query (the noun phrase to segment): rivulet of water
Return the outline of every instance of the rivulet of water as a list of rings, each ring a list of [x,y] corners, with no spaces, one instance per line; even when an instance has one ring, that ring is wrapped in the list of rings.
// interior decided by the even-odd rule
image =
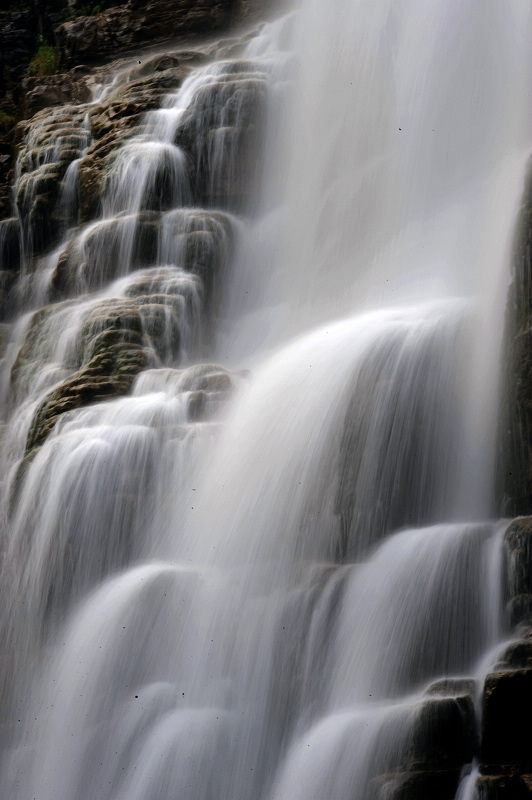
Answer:
[[[97,220],[64,231],[64,240],[21,278],[40,289],[22,302],[4,362],[1,385],[6,411],[1,628],[6,645],[0,676],[7,697],[1,796],[22,800],[356,800],[391,798],[388,777],[403,770],[428,686],[441,678],[470,676],[480,684],[505,635],[502,611],[502,534],[493,487],[500,343],[512,235],[532,133],[530,39],[532,19],[528,0],[330,0],[304,0],[295,10],[218,49],[211,63],[195,68],[110,160]],[[36,416],[50,394],[85,367],[109,314],[136,315],[134,332],[145,350],[145,364],[125,396],[69,409],[42,440],[32,439]],[[474,752],[463,766],[459,797],[474,796]],[[148,227],[154,237],[149,263],[140,263],[138,238]],[[64,177],[63,201],[76,196],[75,166]]]

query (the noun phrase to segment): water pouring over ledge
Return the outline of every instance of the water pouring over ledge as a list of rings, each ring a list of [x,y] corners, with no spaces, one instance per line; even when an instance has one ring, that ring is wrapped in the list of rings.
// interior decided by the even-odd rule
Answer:
[[[306,1],[292,16],[266,27],[243,54],[269,81],[265,174],[252,217],[239,212],[240,235],[226,279],[230,303],[209,356],[234,366],[251,365],[252,374],[217,418],[199,425],[187,416],[194,352],[175,370],[175,352],[155,354],[128,397],[73,411],[53,427],[23,478],[23,501],[39,498],[43,514],[31,521],[20,504],[10,552],[12,602],[8,606],[18,664],[32,656],[37,674],[16,686],[15,702],[25,732],[9,747],[2,776],[5,797],[103,800],[178,798],[394,798],[395,781],[419,749],[418,723],[426,708],[456,700],[424,693],[438,678],[474,675],[477,663],[503,636],[501,617],[502,529],[491,517],[499,341],[510,237],[521,188],[530,127],[527,42],[531,19],[527,3],[368,3]],[[469,735],[448,771],[451,797],[474,754]],[[202,154],[216,165],[221,152],[213,142]],[[69,362],[53,352],[48,362],[65,371]],[[278,144],[279,129],[290,135],[286,153]],[[128,212],[138,213],[143,198],[132,198]],[[29,616],[16,600],[20,592],[31,608]],[[179,263],[152,265],[177,271]],[[187,202],[177,189],[171,202]],[[75,545],[82,520],[83,542]]]

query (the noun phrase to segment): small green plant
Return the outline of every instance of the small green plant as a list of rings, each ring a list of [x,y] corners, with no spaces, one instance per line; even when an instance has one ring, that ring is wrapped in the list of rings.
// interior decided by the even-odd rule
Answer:
[[[13,115],[6,112],[2,109],[0,109],[0,126],[8,125],[12,125],[14,123],[15,119]]]
[[[37,50],[30,62],[27,71],[27,76],[45,76],[54,74],[57,70],[59,66],[59,54],[56,48],[44,41],[42,36],[37,36]]]
[[[65,21],[73,21],[79,17],[84,16],[96,16],[102,12],[102,6],[100,5],[91,6],[90,4],[80,6],[79,8],[69,8],[65,10],[64,17]]]
[[[28,3],[23,0],[17,0],[9,6],[8,11],[12,13],[21,13],[25,17],[29,17],[32,15],[32,11],[31,7]]]

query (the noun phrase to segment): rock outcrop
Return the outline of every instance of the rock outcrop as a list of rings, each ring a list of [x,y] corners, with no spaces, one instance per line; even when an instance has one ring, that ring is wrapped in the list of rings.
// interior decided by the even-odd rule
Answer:
[[[401,767],[394,773],[380,776],[373,780],[371,787],[371,800],[416,800],[425,796],[439,800],[453,800],[464,771],[471,768],[471,762],[478,748],[473,698],[474,682],[469,680],[443,680],[435,683],[426,692],[427,698],[414,712],[409,724],[410,730],[407,748]]]
[[[507,584],[506,588],[507,606],[510,623],[513,627],[521,623],[532,624],[532,518],[526,517],[514,521],[507,530],[505,534],[505,550],[507,561]]]
[[[503,513],[509,516],[532,513],[532,260],[532,165],[529,165],[524,187],[523,199],[516,227],[512,268],[512,282],[509,290],[506,317],[505,345],[506,355],[503,377],[503,414],[501,442],[501,482],[503,494]]]
[[[263,130],[266,88],[266,78],[251,61],[235,61],[222,66],[218,75],[199,89],[194,97],[177,130],[175,142],[189,154],[192,166],[193,195],[198,204],[226,208],[237,211],[250,207],[261,163],[257,155],[261,152],[259,135]]]
[[[40,112],[27,123],[20,126],[20,132],[23,142],[19,151],[18,164],[19,177],[16,186],[15,204],[23,227],[27,253],[38,254],[53,244],[75,214],[71,197],[61,195],[67,170],[72,163],[80,158],[89,141],[90,133],[84,123],[85,108],[67,105],[53,111],[45,110]]]
[[[175,268],[155,268],[134,273],[121,297],[90,301],[80,308],[77,304],[63,303],[45,308],[35,314],[24,343],[12,368],[11,379],[13,398],[24,397],[33,379],[35,370],[46,360],[50,366],[50,382],[55,382],[60,374],[66,377],[46,395],[37,408],[28,434],[26,455],[38,448],[62,415],[85,405],[128,394],[135,378],[146,367],[179,362],[183,347],[191,344],[186,342],[193,317],[199,314],[199,288],[198,279]],[[56,345],[60,329],[74,325],[75,338],[66,350]]]
[[[105,178],[114,155],[122,144],[138,132],[138,126],[146,112],[159,107],[162,97],[172,91],[177,90],[190,71],[191,65],[200,63],[205,57],[202,52],[189,51],[181,56],[161,56],[150,61],[140,70],[134,70],[130,80],[108,96],[105,100],[88,110],[90,127],[93,141],[80,165],[80,193],[81,197],[80,214],[81,221],[87,221],[93,218],[98,211]]]
[[[532,712],[532,628],[522,632],[524,637],[509,647],[498,666],[498,671],[487,675],[483,692],[482,731],[480,758],[480,775],[476,782],[480,800],[519,800],[530,797],[532,793],[532,755],[530,745],[529,729]]]
[[[105,74],[105,63],[115,60],[123,53],[139,46],[186,36],[194,45],[193,52],[156,60],[148,80],[141,87],[138,81],[125,89],[123,96],[111,98],[100,120],[95,119],[95,146],[85,162],[81,175],[85,190],[82,206],[84,219],[96,213],[101,174],[106,170],[104,160],[138,121],[147,109],[156,107],[162,93],[183,78],[186,71],[172,79],[167,71],[171,68],[183,70],[185,63],[197,57],[196,45],[200,45],[204,55],[210,49],[205,44],[205,35],[241,21],[258,19],[269,8],[275,5],[274,0],[151,0],[147,4],[136,0],[101,0],[87,16],[88,5],[75,0],[41,0],[33,3],[13,3],[12,7],[0,13],[0,220],[13,214],[10,190],[16,153],[21,138],[15,127],[21,119],[29,119],[44,109],[88,101],[99,75]],[[55,52],[57,63],[51,70],[29,77],[28,70],[32,57],[44,46]],[[224,142],[234,147],[235,132],[227,129]],[[163,79],[155,80],[153,72],[167,72]]]
[[[482,724],[480,754],[480,777],[476,780],[480,800],[519,800],[530,797],[532,793],[532,752],[528,731],[532,714],[532,538],[532,518],[522,518],[513,521],[505,533],[506,574],[505,597],[507,605],[507,619],[518,638],[503,651],[493,672],[487,675],[483,689],[482,708]]]
[[[236,8],[235,0],[149,0],[145,2],[138,0],[130,0],[125,4],[92,16],[84,16],[60,26],[56,31],[56,39],[66,64],[71,65],[85,61],[97,61],[127,49],[135,48],[142,44],[181,35],[220,29],[229,23]]]

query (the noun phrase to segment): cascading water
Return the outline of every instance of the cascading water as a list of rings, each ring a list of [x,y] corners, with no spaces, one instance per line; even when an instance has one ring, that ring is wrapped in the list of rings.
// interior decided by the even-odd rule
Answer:
[[[300,9],[259,29],[250,40],[219,47],[217,61],[195,69],[113,156],[97,221],[64,230],[62,242],[44,259],[26,258],[20,286],[21,315],[13,326],[1,383],[6,406],[2,636],[7,645],[1,679],[8,699],[1,797],[47,800],[251,800],[400,798],[407,763],[420,760],[419,727],[448,702],[468,709],[458,678],[481,675],[502,637],[502,525],[492,519],[498,359],[509,245],[532,127],[528,45],[531,19],[528,0],[460,2],[305,0]],[[23,242],[33,245],[40,228],[24,213],[40,173],[28,179],[21,163],[17,187]],[[445,774],[450,798],[472,766],[475,748],[473,730]],[[64,171],[62,200],[75,197],[75,166]],[[80,388],[92,379],[98,386],[87,405]],[[458,789],[462,798],[475,789],[470,778]]]

